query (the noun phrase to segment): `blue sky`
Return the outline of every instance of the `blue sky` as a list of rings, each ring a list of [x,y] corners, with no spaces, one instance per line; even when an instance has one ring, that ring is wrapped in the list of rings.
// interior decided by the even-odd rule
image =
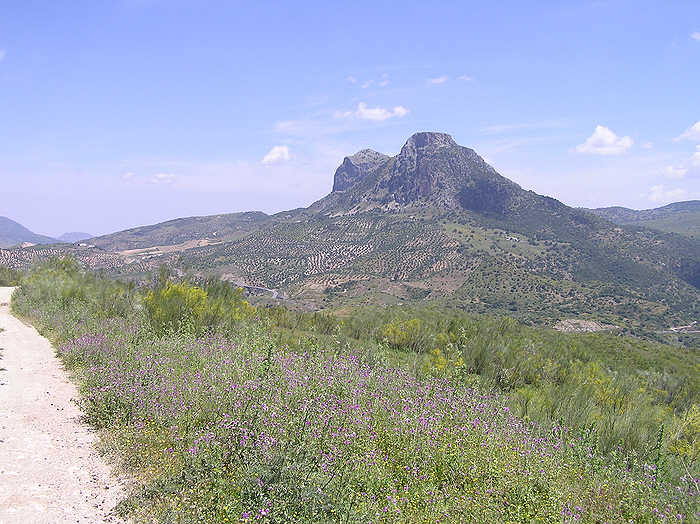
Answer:
[[[0,214],[19,221],[34,231],[54,235],[75,230],[98,234],[181,216],[251,210],[273,212],[307,205],[330,191],[333,172],[344,156],[366,147],[394,155],[415,130],[445,131],[486,158],[495,168],[524,187],[579,206],[623,205],[639,209],[700,197],[700,1],[488,2],[270,2],[122,0],[112,1],[7,1],[0,8]]]

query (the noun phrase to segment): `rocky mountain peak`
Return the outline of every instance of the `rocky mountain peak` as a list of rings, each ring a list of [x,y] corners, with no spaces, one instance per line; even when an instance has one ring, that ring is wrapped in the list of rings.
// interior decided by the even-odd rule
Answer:
[[[333,192],[346,190],[375,169],[391,157],[370,149],[364,149],[352,155],[345,157],[342,164],[336,171],[334,177]]]
[[[449,134],[437,132],[417,132],[410,137],[402,148],[402,153],[410,151],[420,151],[431,152],[439,148],[447,146],[456,146],[457,144]]]
[[[364,150],[346,158],[335,173],[333,193],[313,207],[335,213],[377,208],[395,209],[411,205],[427,205],[458,211],[470,211],[502,216],[511,212],[529,198],[518,185],[501,176],[473,150],[458,145],[449,134],[434,132],[417,132],[408,139],[397,156],[389,157],[371,150]]]

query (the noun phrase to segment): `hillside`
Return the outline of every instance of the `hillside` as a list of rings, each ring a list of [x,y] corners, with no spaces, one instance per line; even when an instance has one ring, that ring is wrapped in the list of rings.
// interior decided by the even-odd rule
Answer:
[[[519,187],[493,170],[474,151],[457,145],[447,134],[419,133],[410,138],[397,157],[388,157],[362,152],[366,161],[359,165],[349,156],[337,170],[333,192],[307,209],[276,216],[265,226],[240,239],[225,244],[194,249],[183,254],[184,263],[199,273],[223,273],[236,282],[283,290],[291,297],[316,306],[360,302],[393,302],[418,299],[442,300],[454,306],[477,311],[498,311],[537,321],[584,315],[619,323],[662,326],[692,318],[698,307],[700,276],[700,244],[692,240],[635,228],[628,229]]]
[[[20,224],[6,217],[0,217],[0,247],[5,248],[19,245],[26,242],[34,244],[47,244],[60,242],[58,240],[47,236],[36,234]]]
[[[477,312],[495,312],[550,326],[567,317],[600,321],[637,333],[662,330],[692,322],[700,309],[700,241],[636,226],[615,225],[609,220],[524,189],[496,172],[473,150],[456,144],[448,134],[420,132],[410,137],[398,155],[391,157],[367,149],[345,158],[335,173],[333,192],[310,206],[270,216],[257,212],[185,218],[91,239],[96,248],[67,250],[90,268],[103,268],[115,274],[141,276],[165,263],[197,277],[219,276],[243,286],[266,289],[304,308],[341,307],[358,303],[395,303],[424,300]],[[25,264],[56,253],[46,247],[0,254],[0,263]]]
[[[695,239],[700,239],[700,200],[673,203],[659,208],[640,210],[634,210],[622,207],[612,207],[591,209],[587,210],[620,225],[636,225],[667,232],[675,233]]]
[[[260,212],[245,212],[238,213],[198,217],[180,218],[157,224],[138,227],[115,233],[98,237],[91,239],[91,243],[103,249],[114,251],[149,248],[155,246],[172,245],[210,237],[219,240],[231,239],[246,233],[262,224],[269,218],[267,214]]]
[[[184,281],[163,279],[143,289],[83,271],[64,260],[31,271],[13,296],[12,309],[56,341],[56,354],[78,382],[85,419],[95,430],[109,459],[131,478],[120,515],[134,522],[248,522],[253,521],[321,523],[344,522],[686,522],[698,513],[696,472],[700,453],[699,429],[696,423],[700,381],[698,352],[609,334],[568,334],[523,326],[516,321],[419,306],[349,308],[340,315],[251,306],[239,291],[214,280],[198,288]]]

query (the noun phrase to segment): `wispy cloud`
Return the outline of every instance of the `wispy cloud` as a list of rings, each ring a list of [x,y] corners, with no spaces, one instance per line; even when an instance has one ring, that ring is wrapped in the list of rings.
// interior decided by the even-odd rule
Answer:
[[[457,80],[468,82],[470,82],[474,80],[471,76],[465,74],[457,77]]]
[[[171,184],[176,181],[177,176],[171,173],[162,172],[151,175],[138,175],[130,171],[122,174],[119,178],[124,182],[130,184],[142,185],[145,184],[159,184],[164,185]]]
[[[648,194],[648,199],[654,202],[663,204],[681,200],[687,198],[688,193],[685,189],[677,188],[666,188],[662,183],[651,187]]]
[[[664,177],[671,179],[679,179],[683,178],[686,174],[688,170],[684,167],[680,166],[667,166],[664,170]]]
[[[4,57],[5,59],[7,53],[5,49],[0,49],[0,61],[4,60]]]
[[[628,136],[619,137],[611,130],[605,126],[597,125],[592,135],[582,144],[576,146],[576,152],[601,155],[615,155],[625,153],[633,144],[633,139]]]
[[[696,32],[691,33],[690,38],[697,41],[700,41],[700,32],[696,31]]]
[[[686,130],[680,135],[675,139],[676,141],[683,140],[692,140],[700,142],[700,120]]]
[[[290,154],[288,146],[284,145],[276,145],[264,156],[262,160],[262,164],[267,165],[275,164],[290,160]]]
[[[396,117],[400,118],[405,116],[409,113],[408,109],[402,106],[396,106],[392,109],[388,109],[383,107],[376,107],[372,108],[367,106],[365,102],[360,102],[354,111],[335,112],[335,118],[357,118],[362,120],[381,121]]]
[[[449,79],[449,77],[445,76],[442,76],[438,77],[429,79],[429,83],[432,84],[437,85],[446,83]]]
[[[556,136],[529,136],[522,137],[498,139],[494,141],[487,141],[476,144],[476,148],[482,156],[489,156],[494,157],[500,154],[517,150],[523,148],[529,148],[536,145],[555,144],[560,141],[560,137]]]
[[[696,146],[696,151],[692,156],[690,161],[692,166],[700,168],[700,145]]]
[[[156,184],[171,184],[175,179],[175,175],[171,173],[159,173],[154,175],[150,178],[150,182]]]
[[[363,80],[359,79],[354,75],[350,75],[345,78],[346,81],[359,87],[363,89],[368,89],[374,86],[385,87],[390,84],[389,76],[387,73],[383,73],[377,78],[368,78]]]
[[[497,124],[488,126],[481,129],[482,133],[487,134],[500,134],[523,130],[562,128],[566,126],[563,122],[553,121],[546,121],[544,122],[516,123]]]

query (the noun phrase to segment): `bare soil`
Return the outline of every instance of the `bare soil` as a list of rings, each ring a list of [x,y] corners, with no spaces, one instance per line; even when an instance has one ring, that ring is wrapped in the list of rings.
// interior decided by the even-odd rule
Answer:
[[[8,305],[13,288],[0,288],[0,524],[21,523],[71,523],[124,522],[111,513],[124,491],[123,484],[111,475],[110,469],[97,453],[95,446],[97,435],[81,422],[81,412],[74,401],[78,394],[56,356],[50,342],[35,330],[10,314]]]

